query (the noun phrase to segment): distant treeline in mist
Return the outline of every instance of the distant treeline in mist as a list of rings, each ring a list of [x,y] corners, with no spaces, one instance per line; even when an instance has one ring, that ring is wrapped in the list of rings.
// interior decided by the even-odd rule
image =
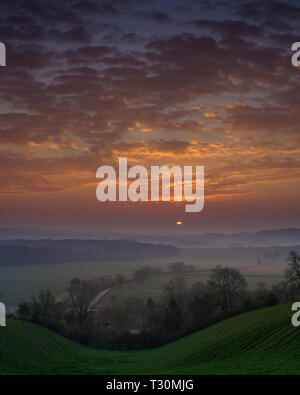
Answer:
[[[106,261],[121,260],[125,261],[130,260],[162,258],[176,256],[179,254],[179,249],[173,246],[143,243],[133,241],[121,240],[80,240],[69,239],[65,240],[0,240],[0,266],[8,265],[51,264],[57,263],[78,262],[93,261],[97,262]]]

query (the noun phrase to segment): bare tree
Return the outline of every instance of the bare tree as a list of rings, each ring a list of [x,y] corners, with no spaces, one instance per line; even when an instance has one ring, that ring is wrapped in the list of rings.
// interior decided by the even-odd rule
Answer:
[[[300,290],[300,256],[297,252],[293,251],[291,251],[288,256],[287,261],[287,268],[285,274],[287,281],[291,286],[297,288],[299,292]]]
[[[238,270],[231,268],[218,266],[212,270],[209,283],[210,285],[216,293],[218,299],[219,307],[223,311],[232,309],[247,286],[247,282]]]
[[[50,290],[42,290],[39,292],[38,299],[39,304],[40,302],[41,315],[44,320],[47,321],[55,305],[55,297],[51,292]]]
[[[176,277],[172,279],[167,282],[169,283],[163,284],[163,296],[168,302],[172,299],[175,299],[181,305],[184,301],[184,297],[187,291],[187,284],[188,286],[187,280],[183,277]]]
[[[89,314],[89,305],[94,295],[93,294],[91,288],[87,282],[83,280],[76,278],[72,279],[68,290],[72,304],[73,311],[77,318],[79,325],[83,324],[83,323],[87,318]]]

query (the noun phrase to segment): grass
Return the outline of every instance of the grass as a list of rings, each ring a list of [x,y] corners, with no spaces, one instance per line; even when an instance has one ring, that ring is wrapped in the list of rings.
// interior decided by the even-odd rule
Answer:
[[[0,329],[0,372],[4,374],[300,374],[300,330],[291,326],[291,303],[247,313],[231,318],[173,343],[157,349],[143,351],[117,352],[88,349],[38,326],[20,321],[8,320],[8,326]]]

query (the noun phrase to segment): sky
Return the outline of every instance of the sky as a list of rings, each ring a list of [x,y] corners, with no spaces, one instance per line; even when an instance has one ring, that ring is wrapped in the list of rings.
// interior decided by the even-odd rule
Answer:
[[[177,233],[234,232],[298,226],[300,217],[300,134],[299,130],[300,78],[299,69],[291,65],[292,44],[300,40],[300,5],[297,1],[123,0],[72,0],[68,1],[0,0],[0,41],[7,46],[7,66],[0,69],[0,226],[81,230],[115,231],[132,234],[141,233],[160,234]],[[148,168],[154,165],[205,166],[205,207],[201,213],[185,213],[184,203],[164,202],[114,202],[100,203],[96,198],[96,171],[102,164],[116,167],[120,157],[128,158],[129,166],[142,165]]]

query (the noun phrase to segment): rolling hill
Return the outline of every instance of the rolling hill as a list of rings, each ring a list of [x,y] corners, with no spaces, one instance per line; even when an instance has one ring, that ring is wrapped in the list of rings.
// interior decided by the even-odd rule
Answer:
[[[300,374],[300,330],[291,326],[291,303],[243,314],[229,319],[170,344],[157,349],[142,351],[119,352],[95,350],[84,347],[36,325],[14,320],[8,320],[8,326],[0,329],[0,373],[5,374]]]

